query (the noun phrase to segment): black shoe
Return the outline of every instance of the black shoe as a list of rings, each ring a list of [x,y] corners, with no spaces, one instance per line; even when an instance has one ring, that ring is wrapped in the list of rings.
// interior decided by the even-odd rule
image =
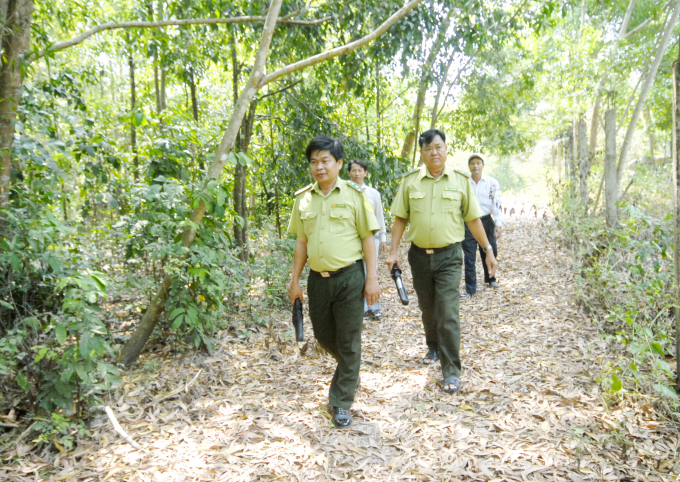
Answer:
[[[344,409],[337,407],[332,407],[333,422],[336,427],[341,428],[348,427],[352,422],[352,418],[349,410]]]
[[[422,363],[426,365],[429,365],[434,363],[439,360],[438,359],[438,352],[439,351],[430,349],[427,353],[423,359]]]
[[[492,281],[486,284],[490,288],[496,289],[500,288],[500,286],[496,281]]]
[[[371,310],[367,310],[369,311],[365,311],[363,317],[366,318],[372,318],[373,314],[373,311]]]
[[[380,311],[372,311],[371,314],[371,318],[376,321],[381,319],[382,317],[382,313],[381,315]]]

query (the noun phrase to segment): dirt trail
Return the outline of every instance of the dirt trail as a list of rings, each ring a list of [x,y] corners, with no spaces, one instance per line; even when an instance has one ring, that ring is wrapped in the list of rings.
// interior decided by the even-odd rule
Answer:
[[[74,453],[42,457],[34,455],[20,459],[21,468],[0,467],[0,480],[109,480],[113,481],[398,480],[570,481],[589,480],[675,480],[678,440],[674,427],[658,422],[652,404],[605,407],[596,380],[612,355],[592,324],[576,310],[570,257],[548,241],[546,224],[532,217],[512,217],[500,242],[500,290],[481,289],[478,295],[462,305],[464,383],[460,394],[451,396],[442,392],[440,366],[422,366],[425,347],[415,293],[409,289],[412,304],[402,308],[386,269],[381,269],[384,319],[365,323],[361,385],[353,411],[355,423],[350,430],[332,429],[325,406],[334,363],[310,344],[303,355],[292,340],[288,313],[277,314],[270,332],[256,333],[246,342],[233,332],[226,332],[215,356],[161,360],[157,370],[130,372],[110,401],[123,427],[144,448],[139,452],[123,441],[103,415],[92,424],[92,438],[83,437]],[[200,369],[197,382],[186,390],[159,403],[152,398],[190,381]],[[410,289],[410,272],[405,262],[404,279]],[[29,451],[31,445],[21,445],[18,450]],[[307,322],[306,337],[312,336]]]

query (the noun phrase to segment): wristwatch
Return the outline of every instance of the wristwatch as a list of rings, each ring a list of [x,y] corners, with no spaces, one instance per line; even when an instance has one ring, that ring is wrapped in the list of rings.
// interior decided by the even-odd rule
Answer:
[[[489,245],[483,248],[484,250],[485,251],[490,250],[493,248],[491,247],[493,246]]]

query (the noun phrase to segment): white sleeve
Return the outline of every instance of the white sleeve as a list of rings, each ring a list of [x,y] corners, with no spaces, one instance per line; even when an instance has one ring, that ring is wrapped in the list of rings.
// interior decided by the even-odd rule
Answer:
[[[379,225],[379,236],[380,242],[386,242],[386,230],[384,218],[383,208],[381,200],[381,196],[379,192],[375,189],[373,189],[374,193],[373,200],[375,215]]]
[[[491,209],[491,213],[493,216],[494,222],[497,227],[501,227],[504,221],[503,217],[501,199],[501,195],[500,184],[495,178],[491,188],[491,198],[492,204]]]

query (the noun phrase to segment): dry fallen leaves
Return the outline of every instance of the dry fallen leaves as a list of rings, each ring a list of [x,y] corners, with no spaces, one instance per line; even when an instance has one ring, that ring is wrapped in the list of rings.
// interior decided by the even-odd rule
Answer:
[[[36,480],[36,473],[52,480],[112,481],[399,480],[575,481],[588,480],[674,481],[678,466],[678,436],[675,427],[657,419],[650,406],[613,410],[603,406],[595,379],[612,356],[591,322],[577,311],[573,295],[574,279],[567,254],[548,241],[547,226],[530,216],[512,217],[500,243],[500,290],[480,289],[478,295],[462,305],[464,383],[460,394],[451,397],[441,391],[439,364],[427,367],[419,363],[426,349],[408,265],[403,274],[412,304],[402,308],[385,268],[380,269],[384,318],[365,322],[361,384],[353,410],[355,423],[350,430],[332,429],[325,404],[334,362],[314,344],[306,344],[303,354],[292,339],[288,312],[274,315],[271,329],[242,340],[226,330],[214,356],[195,355],[184,359],[159,359],[158,371],[128,371],[123,384],[108,399],[125,431],[144,448],[138,452],[116,435],[103,413],[92,424],[93,437],[80,439],[73,453],[36,453],[23,444],[15,465],[0,467],[0,480],[19,481]],[[313,337],[307,321],[305,336]]]

